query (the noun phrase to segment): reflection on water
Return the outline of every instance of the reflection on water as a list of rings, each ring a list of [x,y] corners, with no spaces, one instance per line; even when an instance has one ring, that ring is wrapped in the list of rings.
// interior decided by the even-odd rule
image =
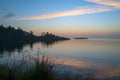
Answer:
[[[52,45],[54,45],[59,42],[61,41],[55,41],[49,42],[51,41],[47,41],[45,42],[41,42],[41,47],[46,48],[52,47]]]
[[[3,44],[5,45],[0,45],[0,51],[1,53],[5,51],[12,52],[14,52],[15,48],[16,49],[20,50],[18,51],[22,50],[24,45],[20,44],[19,45],[17,44],[11,44],[13,45],[7,44]]]
[[[2,44],[2,45],[0,45],[0,53],[3,53],[4,51],[8,51],[9,53],[14,52],[17,48],[18,52],[21,52],[23,50],[24,50],[23,47],[27,46],[28,47],[29,45],[30,49],[32,49],[33,48],[33,44],[36,44],[36,43],[41,43],[41,47],[43,47],[43,48],[48,48],[55,44],[58,43],[58,41],[43,41],[43,42],[34,42],[34,43],[27,43],[27,44],[4,44],[4,45]],[[60,42],[60,41],[59,42]]]
[[[5,47],[4,46],[0,46],[1,63],[2,62],[3,62],[10,57],[14,56],[15,55],[19,56],[22,53],[27,50],[29,54],[30,53],[34,56],[37,52],[39,47],[41,52],[46,52],[49,56],[53,56],[54,57],[58,56],[60,57],[57,61],[56,59],[56,63],[61,63],[63,65],[71,66],[79,68],[88,68],[92,66],[94,67],[92,68],[98,69],[99,73],[99,74],[103,75],[103,73],[107,75],[115,75],[120,74],[120,40],[104,40],[96,39],[92,40],[92,39],[90,40],[71,40],[56,42],[48,43],[42,42],[38,42],[33,44],[33,43],[25,45],[19,45],[15,47],[14,45]],[[63,61],[62,63],[60,62]],[[12,54],[9,54],[10,53]]]

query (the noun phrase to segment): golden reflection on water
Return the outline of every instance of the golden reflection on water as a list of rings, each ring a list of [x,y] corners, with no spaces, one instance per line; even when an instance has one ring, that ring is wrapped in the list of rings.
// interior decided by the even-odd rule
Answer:
[[[65,65],[67,66],[71,66],[76,68],[80,68],[81,70],[81,68],[88,69],[92,67],[97,70],[98,70],[98,73],[95,75],[98,77],[115,76],[119,76],[120,74],[120,64],[119,62],[120,58],[119,60],[120,54],[119,55],[120,51],[120,41],[103,40],[69,40],[71,41],[67,41],[59,42],[47,48],[44,47],[43,50],[47,50],[49,55],[52,56],[56,55],[60,55],[60,58],[56,59],[54,62],[57,64]],[[34,45],[34,49],[37,49],[39,46],[42,50],[42,46],[44,46],[40,43],[38,43]],[[82,58],[84,59],[81,59]]]
[[[78,61],[73,59],[71,59],[60,58],[56,60],[55,63],[58,64],[70,66],[78,68],[88,68],[93,64],[91,63],[86,62],[82,61]]]
[[[107,77],[120,76],[120,66],[119,64],[117,68],[110,67],[112,66],[108,64],[99,63],[95,63],[83,61],[78,60],[80,61],[72,59],[58,58],[60,59],[55,60],[54,63],[57,64],[68,66],[75,67],[73,68],[78,68],[83,69],[81,68],[86,69],[90,69],[92,67],[94,69],[98,70],[98,72],[94,75],[97,77],[103,78]]]

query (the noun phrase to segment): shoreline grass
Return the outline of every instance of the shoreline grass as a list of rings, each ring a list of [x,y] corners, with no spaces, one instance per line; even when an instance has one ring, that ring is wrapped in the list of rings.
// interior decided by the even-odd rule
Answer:
[[[17,61],[14,57],[13,60],[7,62],[9,63],[0,65],[0,80],[120,80],[120,76],[116,77],[108,77],[101,79],[103,78],[96,78],[95,73],[96,72],[88,71],[87,73],[83,74],[82,75],[80,71],[79,71],[75,73],[70,70],[65,71],[64,69],[60,68],[59,69],[57,65],[56,67],[56,64],[52,62],[46,54],[39,54],[35,57],[34,57],[26,55],[27,56],[22,55],[22,58],[18,60]]]

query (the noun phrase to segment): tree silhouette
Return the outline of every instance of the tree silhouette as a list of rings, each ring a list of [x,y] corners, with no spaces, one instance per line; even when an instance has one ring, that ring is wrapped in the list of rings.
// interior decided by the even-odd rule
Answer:
[[[0,26],[0,42],[1,48],[3,46],[7,48],[9,46],[15,46],[13,47],[18,46],[20,46],[25,44],[29,44],[40,41],[46,43],[48,45],[54,43],[58,41],[65,40],[69,40],[69,38],[60,37],[54,34],[48,32],[44,32],[40,35],[42,36],[35,36],[32,31],[28,32],[27,32],[23,30],[19,27],[17,28],[19,29],[16,29],[13,27],[9,25],[10,26],[6,27],[2,24]]]

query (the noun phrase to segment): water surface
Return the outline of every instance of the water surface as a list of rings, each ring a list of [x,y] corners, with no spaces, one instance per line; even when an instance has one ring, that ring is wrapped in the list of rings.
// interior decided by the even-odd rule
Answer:
[[[61,60],[65,61],[61,63],[64,65],[66,65],[79,68],[90,68],[91,66],[96,69],[103,71],[102,74],[105,73],[105,74],[116,75],[118,73],[120,73],[120,40],[112,39],[91,39],[85,40],[74,39],[70,40],[62,41],[51,44],[45,44],[40,42],[28,45],[22,46],[21,48],[17,48],[10,50],[5,50],[0,52],[0,58],[1,64],[5,62],[10,58],[16,55],[18,56],[23,53],[32,54],[34,56],[39,50],[41,53],[45,53],[50,56],[55,57],[59,57],[59,61],[58,59],[57,63],[60,63]]]

